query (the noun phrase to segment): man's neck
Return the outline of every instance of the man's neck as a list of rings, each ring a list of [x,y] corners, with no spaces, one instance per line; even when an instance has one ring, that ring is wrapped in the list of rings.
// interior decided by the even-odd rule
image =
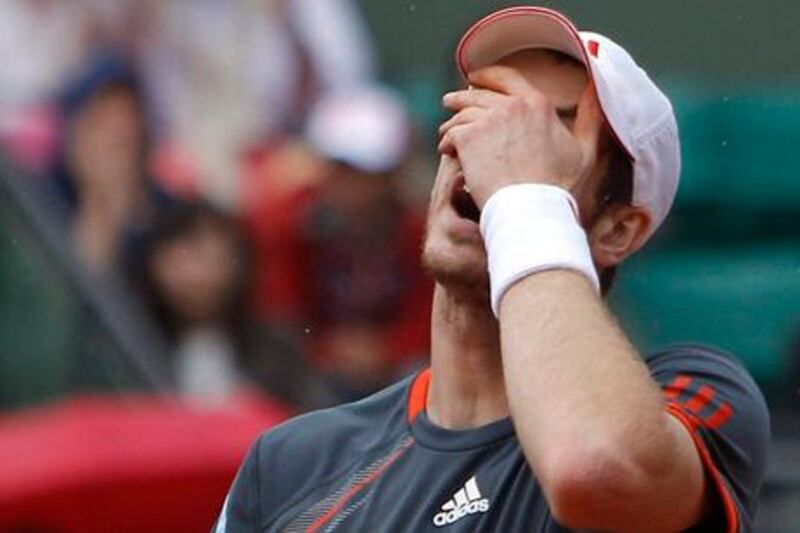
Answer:
[[[427,414],[435,424],[450,429],[463,429],[481,426],[507,416],[509,412],[505,391],[499,340],[498,324],[491,313],[487,302],[470,294],[447,288],[437,283],[432,310],[432,336],[431,343],[432,365],[432,377],[428,395]]]

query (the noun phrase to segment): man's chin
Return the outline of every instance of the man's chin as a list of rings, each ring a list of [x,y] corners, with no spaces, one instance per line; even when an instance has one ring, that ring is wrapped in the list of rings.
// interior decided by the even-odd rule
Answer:
[[[439,284],[447,288],[457,290],[461,292],[465,291],[474,292],[482,296],[489,294],[489,280],[485,265],[481,262],[471,262],[454,260],[453,258],[443,257],[425,250],[422,255],[422,265],[426,272]]]

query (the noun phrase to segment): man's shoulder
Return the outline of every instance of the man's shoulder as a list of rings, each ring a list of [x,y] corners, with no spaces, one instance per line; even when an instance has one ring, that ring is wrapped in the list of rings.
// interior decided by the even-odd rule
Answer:
[[[652,354],[646,358],[652,376],[661,386],[669,411],[685,425],[696,438],[695,442],[702,448],[701,456],[710,472],[715,472],[714,480],[721,498],[730,513],[736,513],[741,523],[749,525],[752,521],[765,469],[770,430],[769,412],[764,397],[742,363],[731,354],[719,349],[697,344],[678,344]]]
[[[238,472],[228,496],[224,516],[231,531],[250,530],[255,526],[266,527],[299,502],[310,497],[318,490],[336,483],[361,461],[369,460],[372,454],[381,454],[385,448],[396,444],[409,430],[406,420],[406,402],[411,378],[407,378],[363,400],[299,416],[262,434],[253,445]]]
[[[699,343],[676,343],[649,353],[645,357],[645,361],[652,372],[678,372],[682,371],[703,372],[708,371],[717,374],[721,373],[730,376],[736,376],[748,382],[753,382],[745,367],[734,354],[719,348]]]
[[[402,417],[408,390],[412,377],[407,377],[371,395],[356,401],[310,412],[296,417],[266,432],[265,437],[276,439],[283,438],[296,438],[306,436],[308,432],[317,433],[350,433],[355,430],[374,430],[376,421],[382,420],[394,413]]]
[[[410,381],[409,377],[359,401],[311,412],[294,418],[263,433],[256,444],[259,467],[270,468],[280,465],[282,470],[301,469],[307,471],[318,467],[322,471],[342,463],[364,451],[397,434],[407,430],[405,422],[406,399]]]
[[[733,395],[739,400],[745,400],[744,404],[753,408],[758,412],[766,413],[766,405],[759,387],[740,360],[730,352],[711,346],[695,343],[674,344],[645,356],[645,361],[653,378],[667,388],[678,388],[690,391],[704,383],[714,388],[716,392],[725,392]]]

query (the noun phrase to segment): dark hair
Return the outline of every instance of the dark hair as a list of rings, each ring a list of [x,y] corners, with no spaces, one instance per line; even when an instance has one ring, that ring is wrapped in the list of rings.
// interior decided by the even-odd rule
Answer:
[[[633,170],[632,163],[627,153],[606,124],[601,141],[601,149],[607,156],[607,167],[606,172],[599,186],[597,197],[599,209],[598,215],[603,213],[609,208],[620,205],[630,205],[633,197]],[[618,269],[614,266],[605,269],[599,273],[601,293],[604,297],[609,292],[613,285]],[[571,63],[585,68],[581,62],[572,56],[553,50],[546,50],[560,63]]]
[[[597,195],[600,215],[611,207],[622,205],[630,205],[633,199],[633,165],[626,152],[609,131],[607,137],[608,160],[606,172],[599,186]],[[617,267],[613,266],[605,269],[599,273],[601,294],[605,296],[611,289],[617,276]]]
[[[241,338],[249,317],[248,297],[253,277],[250,247],[236,221],[231,217],[205,203],[190,203],[175,206],[159,216],[142,246],[133,273],[134,281],[142,292],[145,300],[167,340],[174,341],[182,325],[179,318],[166,302],[154,278],[149,263],[150,258],[165,247],[186,236],[193,235],[209,226],[214,227],[230,240],[234,255],[231,262],[237,267],[234,276],[234,284],[224,305],[224,325],[237,338]]]
[[[68,82],[59,94],[60,109],[67,119],[85,107],[92,97],[107,88],[123,88],[129,91],[141,106],[144,107],[144,93],[142,83],[134,64],[124,55],[112,49],[100,50],[93,54]]]

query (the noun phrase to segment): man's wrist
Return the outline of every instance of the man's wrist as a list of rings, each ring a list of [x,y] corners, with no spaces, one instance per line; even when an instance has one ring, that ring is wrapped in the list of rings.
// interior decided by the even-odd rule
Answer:
[[[566,190],[550,185],[526,183],[506,186],[493,193],[483,207],[480,222],[481,231],[486,247],[490,279],[491,303],[494,314],[499,317],[500,301],[507,290],[518,281],[537,272],[555,269],[568,269],[578,271],[587,277],[599,293],[599,280],[593,264],[585,230],[580,226],[577,205],[572,197]]]

